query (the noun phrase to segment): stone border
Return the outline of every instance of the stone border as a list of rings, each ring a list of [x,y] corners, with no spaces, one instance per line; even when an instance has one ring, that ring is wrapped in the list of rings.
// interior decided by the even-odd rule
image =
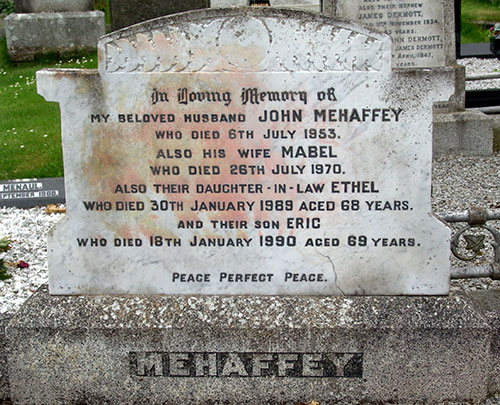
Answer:
[[[477,292],[439,297],[193,297],[143,296],[131,297],[92,296],[60,297],[50,296],[45,285],[10,319],[5,329],[11,397],[14,402],[27,403],[35,397],[39,403],[62,404],[80,402],[89,404],[141,402],[146,397],[149,403],[211,403],[217,401],[245,403],[291,403],[317,401],[365,401],[428,402],[481,400],[500,390],[500,344],[500,291]],[[282,377],[265,378],[266,362],[300,360],[304,366]],[[337,365],[318,376],[326,357]],[[206,365],[200,369],[189,368],[196,357]],[[215,373],[213,377],[201,377],[202,373]]]

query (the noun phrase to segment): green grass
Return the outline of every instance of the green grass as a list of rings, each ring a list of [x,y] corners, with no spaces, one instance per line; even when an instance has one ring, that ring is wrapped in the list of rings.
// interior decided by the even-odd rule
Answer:
[[[492,5],[491,0],[462,0],[461,5],[461,43],[468,43],[489,42],[490,33],[487,27],[471,23],[474,21],[500,22],[500,0],[495,0]]]
[[[94,6],[95,10],[99,10],[104,12],[105,14],[105,23],[108,27],[110,24],[110,4],[109,0],[94,0]]]
[[[46,102],[36,91],[35,73],[39,70],[48,67],[97,68],[97,59],[95,54],[74,56],[63,59],[53,55],[44,57],[29,63],[12,64],[8,58],[5,39],[1,39],[0,44],[0,180],[26,178],[58,177],[63,175],[62,151],[61,142],[59,104]]]
[[[493,151],[495,152],[499,152],[500,150],[500,128],[494,128],[493,131],[494,135],[493,140]]]
[[[62,59],[56,55],[51,55],[38,58],[35,62],[12,64],[8,57],[5,39],[0,39],[0,180],[26,178],[58,177],[63,175],[62,151],[60,129],[60,115],[58,103],[47,102],[37,94],[35,75],[36,71],[48,67],[89,68],[97,68],[97,59],[96,54],[76,55]],[[106,12],[106,23],[109,27],[110,20],[109,0],[95,0],[95,8]]]

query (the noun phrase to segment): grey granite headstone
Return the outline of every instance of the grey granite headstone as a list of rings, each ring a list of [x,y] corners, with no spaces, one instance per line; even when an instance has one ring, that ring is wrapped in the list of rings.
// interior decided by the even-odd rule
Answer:
[[[56,204],[65,202],[64,178],[42,178],[40,179],[28,179],[4,181],[0,181],[0,206],[11,207],[28,208],[38,206],[44,206],[51,203]]]
[[[192,10],[201,9],[210,7],[210,0],[185,0],[181,1],[173,0],[151,0],[146,3],[142,0],[110,0],[111,27],[113,31],[148,20],[163,16]]]
[[[455,17],[453,0],[433,0],[411,1],[385,0],[323,0],[323,13],[354,20],[390,34],[393,40],[393,67],[402,69],[431,68],[446,66],[454,68],[449,72],[452,95],[450,99],[439,100],[433,107],[437,117],[434,121],[434,156],[449,154],[450,152],[471,155],[492,154],[493,135],[491,119],[487,124],[488,117],[464,113],[465,105],[465,68],[456,64],[455,45]],[[469,136],[471,127],[473,136]]]
[[[269,8],[232,8],[191,12],[157,20],[103,37],[99,43],[99,70],[45,70],[37,73],[38,91],[47,99],[61,104],[65,174],[68,212],[49,237],[49,282],[51,294],[303,294],[308,295],[447,294],[449,286],[449,229],[430,214],[432,102],[449,97],[448,70],[392,71],[390,37],[355,24],[312,13]]]
[[[8,15],[5,19],[5,30],[9,57],[14,61],[32,61],[36,55],[50,53],[57,53],[61,54],[79,52],[91,52],[96,50],[97,39],[105,33],[105,17],[102,11],[79,11],[77,12],[51,12],[29,13],[15,13]]]

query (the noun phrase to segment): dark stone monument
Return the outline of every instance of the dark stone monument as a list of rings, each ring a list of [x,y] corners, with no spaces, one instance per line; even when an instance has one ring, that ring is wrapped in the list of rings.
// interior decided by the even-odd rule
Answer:
[[[210,8],[210,0],[188,0],[184,1],[160,0],[152,0],[147,2],[146,6],[143,0],[110,0],[111,26],[113,31],[138,23],[163,16],[197,9]]]
[[[64,178],[43,178],[41,179],[28,179],[0,181],[0,206],[9,207],[29,208],[37,206],[44,206],[51,203],[54,204],[65,202]]]

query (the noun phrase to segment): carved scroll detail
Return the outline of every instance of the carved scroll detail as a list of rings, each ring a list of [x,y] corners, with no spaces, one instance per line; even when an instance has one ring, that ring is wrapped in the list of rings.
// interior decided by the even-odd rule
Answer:
[[[312,22],[305,24],[295,20],[281,20],[277,18],[258,18],[252,17],[245,22],[242,17],[233,17],[228,19],[219,19],[204,23],[188,23],[174,27],[160,28],[145,32],[133,33],[128,37],[123,37],[105,44],[106,73],[131,72],[283,72],[291,71],[318,72],[341,71],[380,71],[386,61],[383,56],[388,52],[386,43],[376,38],[346,28]],[[236,37],[237,27],[242,27],[243,35],[249,35],[246,39]],[[245,56],[240,58],[230,57],[236,52]],[[245,31],[246,24],[252,27]]]

